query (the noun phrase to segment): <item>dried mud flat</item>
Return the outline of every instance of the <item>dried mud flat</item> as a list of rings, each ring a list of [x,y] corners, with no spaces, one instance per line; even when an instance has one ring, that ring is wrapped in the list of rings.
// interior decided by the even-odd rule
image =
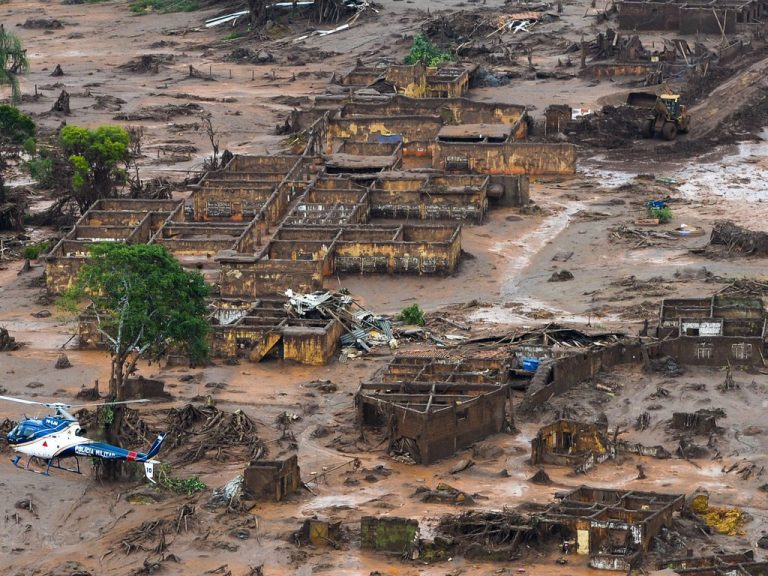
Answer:
[[[174,400],[146,411],[175,408],[211,393],[222,410],[241,410],[255,422],[259,436],[274,458],[297,450],[304,478],[312,487],[278,504],[260,503],[247,512],[228,513],[204,507],[209,494],[126,499],[149,491],[142,486],[97,484],[89,475],[58,473],[50,478],[15,470],[5,451],[0,459],[2,572],[9,575],[138,574],[250,574],[261,565],[265,574],[491,574],[574,575],[592,573],[583,557],[570,556],[567,566],[555,563],[559,554],[531,551],[518,560],[496,563],[458,558],[428,566],[359,550],[359,518],[366,514],[416,517],[427,530],[444,514],[457,512],[450,504],[426,504],[412,497],[416,490],[443,482],[478,496],[479,508],[551,503],[555,493],[582,484],[613,488],[688,493],[697,486],[707,488],[715,505],[742,507],[751,517],[744,537],[709,536],[703,550],[752,548],[768,527],[768,510],[760,476],[743,479],[727,468],[746,461],[761,469],[766,463],[764,414],[768,401],[768,374],[734,371],[739,390],[716,391],[725,376],[719,370],[691,369],[678,378],[619,369],[596,382],[615,389],[611,396],[590,381],[551,401],[544,412],[518,418],[516,434],[501,434],[426,468],[392,460],[382,447],[362,442],[353,424],[355,390],[391,359],[388,352],[318,368],[273,362],[183,370],[141,365],[140,374],[163,379]],[[699,156],[666,154],[667,144],[637,142],[628,153],[582,148],[576,177],[532,181],[531,196],[541,210],[529,215],[510,208],[493,210],[485,224],[463,228],[463,249],[471,255],[453,277],[346,277],[340,281],[369,308],[391,314],[416,301],[431,313],[449,306],[451,318],[472,324],[473,336],[551,321],[637,333],[645,319],[655,324],[660,298],[711,294],[736,277],[765,278],[766,258],[714,257],[704,251],[713,223],[726,217],[749,229],[765,230],[765,161],[768,145],[744,132],[744,142],[709,140]],[[55,129],[63,119],[46,114],[61,89],[71,93],[73,113],[66,122],[92,126],[112,122],[119,113],[147,130],[145,174],[182,176],[200,167],[209,145],[196,127],[197,114],[146,115],[158,107],[196,105],[212,114],[224,147],[235,153],[260,154],[280,150],[281,138],[273,130],[300,99],[325,92],[330,77],[353,67],[357,59],[402,58],[419,26],[438,11],[474,9],[459,2],[382,1],[377,17],[368,16],[348,31],[304,41],[224,41],[222,30],[202,28],[203,21],[223,10],[133,17],[123,2],[73,5],[12,0],[0,5],[0,21],[20,35],[29,50],[32,72],[23,78],[25,94],[41,93],[21,106],[46,128]],[[547,467],[554,484],[544,487],[527,481],[537,470],[529,464],[530,441],[541,424],[565,409],[586,420],[603,414],[631,440],[675,445],[665,423],[674,411],[694,411],[701,408],[723,408],[725,433],[716,441],[719,458],[657,460],[636,456],[606,463],[578,477],[565,468]],[[20,275],[21,262],[0,263],[0,321],[24,347],[14,352],[0,352],[0,385],[10,394],[28,398],[72,398],[82,386],[108,379],[108,359],[101,353],[67,350],[73,368],[57,371],[53,365],[73,328],[55,315],[37,319],[30,314],[53,306],[40,302],[42,268]],[[596,83],[575,77],[563,81],[521,78],[506,86],[473,90],[472,98],[525,104],[539,117],[546,102],[593,108],[621,99],[630,88],[607,81]],[[722,119],[723,93],[745,104],[763,86],[765,61],[760,59],[693,110],[703,122],[688,138],[711,137]],[[305,518],[325,514],[353,529],[351,539],[337,548],[296,547],[291,536]],[[567,2],[553,35],[570,43],[597,31],[587,2]],[[246,462],[207,459],[184,465],[180,470],[218,488],[241,472]],[[675,211],[675,223],[654,228],[654,234],[625,232],[644,214],[643,201],[665,196]],[[276,60],[262,64],[235,64],[225,59],[237,47],[267,50]],[[60,20],[64,27],[52,30],[15,28],[28,18],[44,16]],[[681,223],[703,228],[703,236],[679,237],[671,233]],[[558,52],[544,50],[533,58],[538,66],[554,67]],[[635,420],[655,403],[650,429],[635,431]],[[285,412],[297,416],[286,439],[276,420]],[[123,67],[149,54],[169,55],[144,66]],[[574,275],[569,282],[548,282],[553,273],[564,268]],[[476,465],[458,475],[450,472],[461,460],[474,458]],[[310,383],[330,379],[338,389],[325,394]],[[0,418],[19,419],[19,412],[2,403]],[[213,78],[189,78],[189,66]],[[661,387],[670,393],[662,399],[650,398]],[[637,463],[644,465],[646,478],[637,480]],[[492,1],[483,9],[511,9]],[[66,75],[49,77],[57,63]],[[180,159],[172,147],[185,146]]]

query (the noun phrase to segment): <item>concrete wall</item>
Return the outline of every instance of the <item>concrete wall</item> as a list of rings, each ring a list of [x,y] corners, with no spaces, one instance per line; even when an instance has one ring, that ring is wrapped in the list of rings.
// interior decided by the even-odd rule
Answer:
[[[403,237],[390,240],[368,240],[363,237],[337,241],[332,254],[333,272],[377,273],[449,274],[455,271],[459,263],[461,248],[461,227],[452,228],[424,227],[410,227],[405,229]]]
[[[621,1],[618,5],[619,28],[623,30],[678,30],[680,23],[680,8],[679,4],[641,1]]]
[[[520,406],[520,410],[525,411],[533,410],[547,401],[553,396],[565,392],[573,386],[587,379],[592,377],[600,371],[621,364],[642,362],[642,345],[638,343],[630,344],[619,343],[609,347],[592,350],[567,356],[542,363],[528,388],[524,399]]]
[[[680,21],[679,32],[684,35],[705,34],[721,34],[721,25],[724,30],[725,34],[733,34],[736,30],[737,11],[733,10],[701,6],[702,7],[680,7]]]
[[[403,554],[408,553],[415,544],[419,534],[419,526],[418,521],[412,519],[393,517],[383,517],[363,516],[361,520],[361,548]]]
[[[301,484],[300,469],[298,465],[297,456],[294,455],[285,460],[279,461],[260,461],[252,462],[244,472],[244,489],[258,500],[267,500],[280,501],[290,494],[298,490]]]
[[[325,365],[335,358],[341,336],[346,331],[338,321],[330,320],[322,327],[310,327],[298,325],[294,326],[287,325],[282,329],[283,339],[283,358],[310,365]]]
[[[379,411],[392,415],[394,424],[389,442],[402,438],[411,438],[418,445],[418,454],[412,454],[417,463],[428,465],[489,436],[504,430],[509,389],[505,386],[500,386],[495,390],[488,391],[470,400],[463,401],[460,405],[435,405],[429,414],[381,399],[368,398],[364,394],[358,396],[358,410],[361,423],[369,425],[380,425],[384,424],[380,418]]]
[[[331,154],[345,140],[361,141],[366,142],[386,141],[388,137],[399,137],[404,143],[413,142],[427,142],[434,139],[442,126],[442,121],[437,118],[428,116],[400,116],[392,117],[380,115],[375,117],[357,118],[334,118],[329,120],[327,130],[324,153]]]
[[[488,103],[462,98],[424,98],[418,99],[395,96],[386,103],[374,102],[354,102],[346,104],[343,108],[341,113],[342,117],[363,116],[409,116],[438,117],[446,124],[511,124],[515,126],[517,140],[526,136],[525,131],[518,134],[517,128],[526,125],[524,121],[526,113],[525,107],[520,105],[499,103]]]
[[[693,364],[713,366],[740,365],[765,366],[763,338],[733,337],[683,337],[662,341],[660,347],[662,353],[673,357],[679,362],[685,364]]]
[[[461,159],[466,159],[469,172],[480,174],[527,174],[532,176],[541,175],[561,175],[574,174],[576,169],[576,151],[574,146],[570,144],[511,143],[497,144],[471,144],[435,142],[433,158],[433,168],[445,171],[446,165]]]
[[[301,292],[311,292],[322,288],[322,276],[321,263],[317,261],[278,261],[247,259],[239,259],[233,260],[223,259],[221,263],[220,286],[221,298],[247,298],[270,297],[281,294],[288,288]]]

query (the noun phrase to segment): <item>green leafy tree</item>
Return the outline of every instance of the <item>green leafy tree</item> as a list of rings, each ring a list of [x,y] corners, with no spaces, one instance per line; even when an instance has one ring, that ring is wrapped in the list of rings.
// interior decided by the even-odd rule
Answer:
[[[0,86],[5,85],[9,85],[11,89],[11,98],[13,102],[18,102],[21,96],[18,79],[18,75],[29,70],[29,65],[26,54],[20,39],[16,35],[6,31],[3,25],[0,23]]]
[[[125,181],[125,172],[120,166],[129,160],[130,137],[127,130],[118,126],[106,125],[91,129],[75,126],[64,126],[59,135],[59,141],[68,159],[72,170],[71,185],[74,192],[74,198],[82,213],[99,198],[116,197],[117,186]]]
[[[0,105],[0,141],[14,145],[23,145],[29,140],[34,138],[36,129],[33,120],[21,112],[16,107],[8,105]]]
[[[159,245],[98,243],[92,247],[89,258],[79,271],[76,283],[62,298],[60,303],[65,309],[76,310],[78,302],[88,298],[92,302],[98,331],[103,336],[111,356],[110,395],[119,400],[124,399],[124,386],[127,378],[135,369],[137,362],[142,359],[157,359],[170,349],[183,349],[193,361],[203,361],[208,355],[207,337],[209,328],[207,320],[206,299],[210,291],[201,274],[184,270],[167,250]]]

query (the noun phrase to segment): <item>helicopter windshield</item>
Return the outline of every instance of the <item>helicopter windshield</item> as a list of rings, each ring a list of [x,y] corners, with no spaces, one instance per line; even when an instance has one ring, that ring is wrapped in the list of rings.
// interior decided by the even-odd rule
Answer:
[[[9,434],[9,439],[13,439],[18,442],[22,442],[33,438],[37,430],[32,426],[27,425],[23,424],[18,424]]]

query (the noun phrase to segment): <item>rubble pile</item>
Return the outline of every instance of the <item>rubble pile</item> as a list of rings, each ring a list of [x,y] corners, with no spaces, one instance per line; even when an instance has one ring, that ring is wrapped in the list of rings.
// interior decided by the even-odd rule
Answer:
[[[395,339],[391,322],[387,319],[363,308],[350,295],[340,292],[317,292],[309,294],[296,293],[289,289],[285,294],[288,298],[285,307],[290,316],[305,318],[313,318],[334,319],[344,326],[345,333],[341,337],[342,348],[347,351],[342,354],[350,354],[350,348],[356,348],[368,352],[375,346],[385,344],[393,348],[397,348],[397,340]]]
[[[167,415],[168,445],[169,451],[175,450],[174,460],[177,465],[193,463],[205,459],[225,461],[237,458],[250,461],[257,460],[266,454],[266,447],[257,434],[256,425],[252,419],[239,410],[230,413],[220,410],[213,406],[196,406],[188,404],[182,408],[170,410]]]
[[[0,326],[0,351],[10,351],[17,350],[19,346],[14,337],[11,336],[6,328]]]
[[[18,423],[7,418],[4,418],[0,423],[0,453],[8,450],[9,446],[7,440],[7,435],[16,425]]]
[[[162,66],[172,63],[174,60],[174,54],[146,54],[136,57],[124,64],[118,66],[118,69],[125,70],[133,73],[142,74],[157,74]]]
[[[519,547],[531,541],[535,535],[530,518],[515,511],[505,509],[501,511],[469,511],[459,515],[446,515],[441,518],[437,527],[437,532],[440,536],[453,544],[458,551],[467,557],[492,557],[500,559],[515,557]]]
[[[768,233],[764,232],[748,230],[730,221],[719,221],[714,224],[710,239],[710,245],[720,246],[724,246],[727,254],[738,253],[743,255],[756,256],[764,256],[768,254]]]
[[[575,130],[580,142],[584,142],[604,148],[617,148],[625,145],[627,141],[636,140],[642,138],[641,127],[648,117],[648,111],[630,106],[615,106],[607,105],[598,113],[584,116],[581,122],[576,125]]]

